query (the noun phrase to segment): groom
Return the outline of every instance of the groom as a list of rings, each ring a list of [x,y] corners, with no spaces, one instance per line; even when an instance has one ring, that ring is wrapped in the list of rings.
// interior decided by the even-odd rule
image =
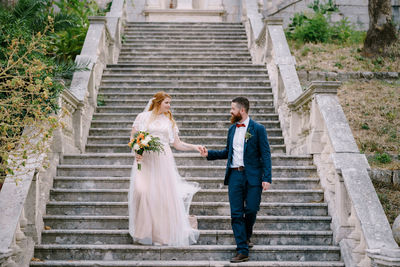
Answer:
[[[269,145],[266,131],[264,126],[250,119],[248,115],[249,107],[249,102],[247,98],[243,97],[237,97],[232,101],[230,110],[232,126],[228,129],[227,145],[225,149],[221,150],[208,150],[204,147],[201,154],[209,160],[224,159],[228,159],[225,177],[224,184],[228,185],[229,199],[231,211],[231,222],[233,231],[237,246],[237,254],[230,261],[235,263],[249,261],[249,249],[254,245],[250,240],[257,214],[260,205],[262,190],[268,190],[271,183],[271,158]]]

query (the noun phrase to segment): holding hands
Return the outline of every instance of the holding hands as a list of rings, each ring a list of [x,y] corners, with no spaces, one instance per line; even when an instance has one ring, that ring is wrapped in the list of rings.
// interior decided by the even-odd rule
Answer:
[[[200,153],[202,157],[207,157],[208,155],[208,151],[206,147],[205,146],[201,146],[201,150],[199,150]]]

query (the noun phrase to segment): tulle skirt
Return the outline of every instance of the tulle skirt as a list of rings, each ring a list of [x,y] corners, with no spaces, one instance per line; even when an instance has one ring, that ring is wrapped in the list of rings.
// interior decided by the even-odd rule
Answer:
[[[182,179],[178,172],[172,152],[169,145],[164,145],[164,152],[159,153],[155,152],[144,152],[141,164],[141,170],[137,170],[137,164],[135,160],[132,170],[128,197],[129,217],[129,232],[135,241],[143,244],[152,245],[186,246],[196,243],[199,235],[198,230],[192,228],[189,222],[189,210],[193,195],[200,189],[198,183],[189,183]]]

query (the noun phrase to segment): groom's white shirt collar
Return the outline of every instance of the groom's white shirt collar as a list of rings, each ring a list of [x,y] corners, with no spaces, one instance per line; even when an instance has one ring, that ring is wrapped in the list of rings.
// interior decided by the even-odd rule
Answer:
[[[235,134],[234,134],[232,146],[233,146],[233,151],[231,168],[235,168],[240,166],[244,166],[244,161],[243,157],[244,155],[244,151],[245,135],[247,131],[247,129],[249,125],[250,117],[248,117],[244,122],[240,123],[238,121],[238,124],[245,124],[245,127],[242,127],[236,128]]]

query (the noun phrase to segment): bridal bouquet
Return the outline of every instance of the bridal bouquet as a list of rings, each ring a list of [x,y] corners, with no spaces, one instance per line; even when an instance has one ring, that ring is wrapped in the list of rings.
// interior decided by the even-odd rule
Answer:
[[[135,134],[133,138],[128,144],[128,146],[132,148],[135,152],[136,154],[143,155],[143,152],[146,151],[160,152],[164,151],[163,145],[160,140],[160,138],[152,136],[148,132],[140,131],[136,133]],[[141,170],[141,165],[142,164],[138,163],[138,170]]]

